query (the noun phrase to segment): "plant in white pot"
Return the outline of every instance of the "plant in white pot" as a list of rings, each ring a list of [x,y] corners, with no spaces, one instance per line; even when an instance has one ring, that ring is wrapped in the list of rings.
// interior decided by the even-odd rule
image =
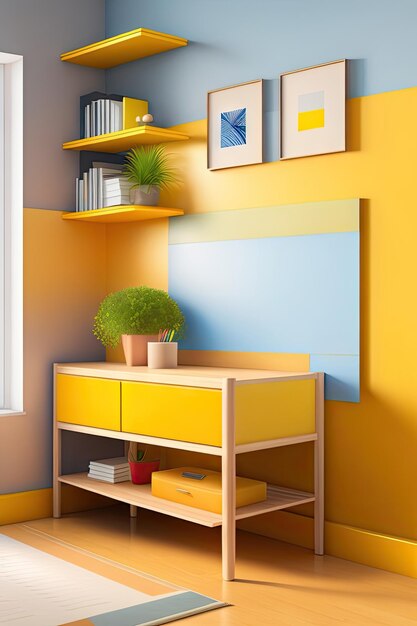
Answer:
[[[185,322],[183,314],[178,305],[165,291],[143,286],[127,288],[110,294],[100,303],[98,311],[94,319],[93,333],[105,347],[117,347],[121,337],[127,365],[147,365],[147,341],[157,341],[160,329],[173,329],[179,334],[182,330]]]
[[[130,183],[132,183],[131,191],[133,203],[139,205],[156,206],[159,200],[160,190],[168,188],[179,183],[178,171],[169,164],[170,155],[166,153],[165,147],[161,145],[150,145],[132,148],[126,155],[126,161],[123,172]]]

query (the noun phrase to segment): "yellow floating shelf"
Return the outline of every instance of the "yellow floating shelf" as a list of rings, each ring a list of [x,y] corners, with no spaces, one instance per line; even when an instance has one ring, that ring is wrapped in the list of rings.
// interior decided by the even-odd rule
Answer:
[[[185,140],[189,139],[188,135],[168,129],[148,126],[140,126],[132,128],[87,138],[79,139],[64,143],[62,147],[67,150],[85,150],[114,153],[123,152],[128,150],[135,145],[155,144]]]
[[[142,28],[134,30],[100,41],[78,49],[61,54],[61,60],[81,65],[105,69],[114,67],[121,64],[188,45],[187,39]]]
[[[184,214],[184,210],[171,208],[133,205],[119,205],[95,210],[79,212],[69,212],[62,215],[63,220],[72,220],[88,222],[109,223],[129,222],[156,219],[167,217],[180,216]]]

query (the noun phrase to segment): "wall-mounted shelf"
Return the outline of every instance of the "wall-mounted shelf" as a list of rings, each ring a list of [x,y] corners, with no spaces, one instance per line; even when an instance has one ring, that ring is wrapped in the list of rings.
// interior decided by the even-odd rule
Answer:
[[[139,28],[62,54],[61,60],[81,65],[105,69],[111,68],[121,64],[181,47],[187,46],[188,41],[183,38],[142,28]]]
[[[184,210],[171,208],[131,205],[121,205],[89,211],[63,213],[62,218],[66,220],[74,220],[83,222],[114,223],[140,221],[163,218],[167,217],[180,216],[184,214]]]
[[[79,151],[83,150],[114,153],[124,152],[136,145],[156,144],[177,141],[182,141],[190,138],[185,134],[169,129],[147,126],[140,126],[111,133],[87,138],[79,139],[64,143],[62,147],[66,150],[75,150]]]

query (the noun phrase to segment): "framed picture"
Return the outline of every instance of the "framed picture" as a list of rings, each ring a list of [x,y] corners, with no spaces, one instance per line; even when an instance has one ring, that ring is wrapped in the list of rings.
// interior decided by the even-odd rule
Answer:
[[[282,74],[280,78],[281,112],[280,135],[280,147],[281,159],[285,159],[344,151],[346,150],[345,124],[346,75],[346,59]]]
[[[208,111],[208,169],[212,170],[258,163],[262,163],[262,141],[263,137],[262,120],[262,80],[258,80],[209,92],[207,105]]]

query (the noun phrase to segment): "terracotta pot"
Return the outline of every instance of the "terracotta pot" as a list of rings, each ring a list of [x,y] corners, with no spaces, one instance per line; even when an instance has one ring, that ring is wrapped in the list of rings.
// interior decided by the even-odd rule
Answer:
[[[126,363],[128,366],[147,365],[147,345],[149,341],[155,341],[158,339],[158,335],[122,335],[122,342]]]

